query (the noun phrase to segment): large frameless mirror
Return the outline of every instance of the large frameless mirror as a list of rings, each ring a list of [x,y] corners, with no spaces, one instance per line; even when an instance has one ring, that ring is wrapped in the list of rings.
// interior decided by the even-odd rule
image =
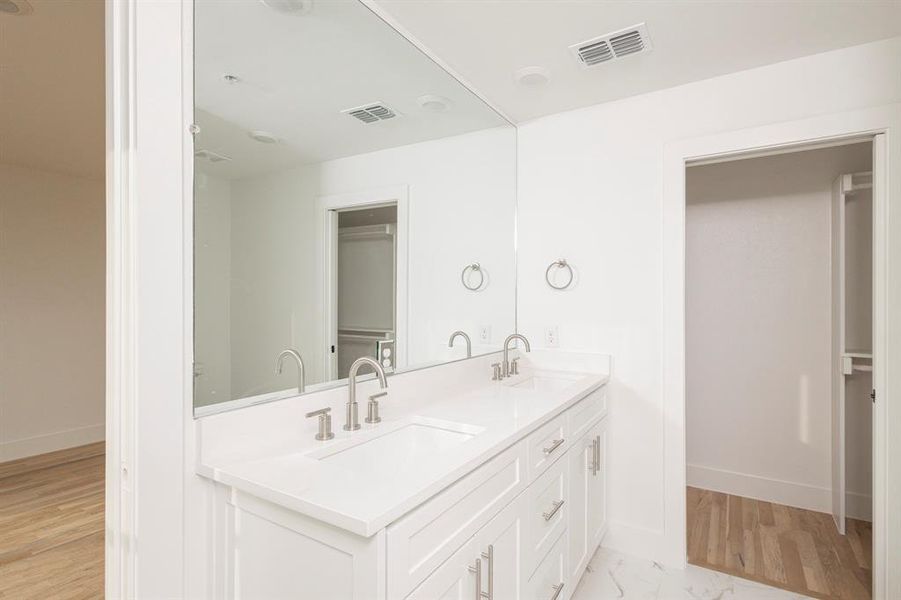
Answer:
[[[346,384],[350,363],[363,356],[378,360],[388,374],[445,363],[498,350],[505,336],[515,330],[515,128],[357,0],[197,0],[195,7],[194,77],[195,93],[194,182],[194,405],[198,415]]]

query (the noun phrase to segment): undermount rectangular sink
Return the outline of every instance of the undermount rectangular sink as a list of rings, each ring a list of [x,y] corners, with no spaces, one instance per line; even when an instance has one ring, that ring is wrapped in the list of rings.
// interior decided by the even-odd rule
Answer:
[[[353,470],[380,471],[384,470],[399,471],[424,468],[434,455],[444,453],[476,436],[483,429],[460,423],[419,421],[415,420],[392,431],[347,447],[325,450],[311,456],[329,465]]]
[[[558,376],[536,375],[511,386],[517,388],[548,392],[555,392],[560,391],[572,385],[574,381],[578,380],[579,376],[566,377],[568,376]]]

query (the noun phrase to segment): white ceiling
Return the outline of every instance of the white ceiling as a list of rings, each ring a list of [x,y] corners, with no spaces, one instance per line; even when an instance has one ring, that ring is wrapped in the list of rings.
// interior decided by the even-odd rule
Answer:
[[[545,115],[661,89],[812,54],[901,35],[901,1],[839,0],[770,1],[766,0],[693,1],[531,0],[373,0],[375,4],[517,123]],[[606,63],[589,70],[581,69],[567,48],[571,45],[645,21],[653,46],[652,52]],[[533,64],[551,70],[551,82],[539,88],[526,88],[514,82],[513,71]],[[760,93],[779,93],[770,89]]]
[[[103,177],[105,166],[104,0],[29,0],[34,12],[27,16],[12,16],[0,13],[0,162],[94,178]]]
[[[509,124],[479,99],[358,1],[316,0],[308,14],[287,14],[271,9],[258,0],[198,0],[195,11],[195,119],[201,129],[194,146],[228,156],[231,161],[212,164],[202,161],[197,164],[204,172],[234,178],[383,149]],[[400,114],[395,119],[366,124],[340,111],[375,102],[386,104]],[[440,113],[425,111],[416,100],[427,93],[450,99],[450,109]],[[265,130],[275,135],[281,142],[270,146],[250,139],[249,130]],[[222,77],[226,74],[236,75],[241,81],[229,85]]]

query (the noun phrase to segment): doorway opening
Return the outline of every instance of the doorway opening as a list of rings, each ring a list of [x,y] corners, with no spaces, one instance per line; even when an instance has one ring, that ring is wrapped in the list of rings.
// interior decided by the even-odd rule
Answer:
[[[873,383],[873,137],[838,144],[686,165],[685,177],[685,370],[687,562],[819,598],[870,598],[872,593]]]
[[[339,209],[332,220],[335,231],[337,261],[332,262],[331,285],[336,291],[332,307],[334,328],[331,338],[337,341],[330,349],[332,379],[347,379],[350,366],[359,357],[368,357],[379,361],[386,372],[394,371],[396,346],[397,264],[397,203],[386,205]]]
[[[0,138],[0,598],[98,598],[104,594],[106,446],[106,262],[107,250],[105,24],[107,3],[66,0],[33,3],[17,1],[0,2],[0,37],[2,44]]]

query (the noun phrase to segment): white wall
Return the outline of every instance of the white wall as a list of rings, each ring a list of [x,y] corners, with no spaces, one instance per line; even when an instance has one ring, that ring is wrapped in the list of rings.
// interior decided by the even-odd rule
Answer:
[[[408,367],[466,356],[463,347],[446,348],[449,334],[463,328],[473,339],[474,352],[480,351],[478,333],[483,324],[492,330],[486,346],[497,348],[514,327],[514,238],[515,132],[509,128],[498,128],[315,164],[226,182],[202,174],[197,183],[197,278],[199,310],[197,360],[203,363],[206,374],[197,381],[223,376],[216,366],[223,343],[230,347],[230,398],[241,398],[294,387],[294,365],[286,367],[280,377],[275,372],[275,359],[284,348],[295,347],[304,358],[307,385],[324,381],[323,266],[320,197],[404,185],[409,186]],[[211,325],[227,309],[216,278],[209,278],[224,265],[223,251],[213,251],[209,244],[230,239],[229,340]],[[459,278],[464,265],[479,261],[487,271],[488,285],[477,294],[463,289]],[[223,198],[230,194],[230,216],[211,213],[210,196],[216,194]],[[201,405],[223,400],[208,393],[211,389],[225,389],[225,384],[198,385]]]
[[[0,164],[0,462],[97,441],[104,439],[105,225],[105,195],[103,181]]]
[[[832,182],[841,174],[871,170],[871,143],[688,168],[686,178],[686,417],[688,485],[827,512],[831,512],[831,329],[831,222]],[[864,486],[871,467],[860,457],[846,466],[852,482]]]
[[[547,326],[559,326],[560,347],[576,350],[601,351],[615,356],[614,379],[611,389],[610,545],[651,557],[662,556],[664,541],[664,414],[662,380],[662,280],[662,159],[665,145],[670,141],[901,101],[901,38],[894,39],[799,59],[533,121],[519,129],[519,330],[540,344]],[[544,268],[557,257],[567,257],[579,272],[579,284],[569,292],[552,292],[544,282]]]
[[[196,397],[200,405],[231,400],[231,328],[230,324],[231,284],[231,236],[232,218],[230,181],[198,172],[195,178],[194,211],[194,265],[194,326],[196,347],[195,375],[194,379]]]

